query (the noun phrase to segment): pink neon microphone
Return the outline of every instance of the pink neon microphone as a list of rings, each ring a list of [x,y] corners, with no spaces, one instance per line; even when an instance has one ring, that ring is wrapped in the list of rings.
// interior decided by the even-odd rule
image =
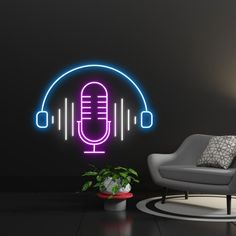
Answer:
[[[110,134],[111,121],[108,120],[108,93],[106,87],[99,82],[93,81],[88,83],[82,88],[80,96],[80,121],[78,121],[78,134],[81,140],[88,145],[92,146],[92,150],[88,151],[84,151],[84,153],[97,154],[105,153],[105,151],[96,150],[96,146],[103,144],[108,138]]]

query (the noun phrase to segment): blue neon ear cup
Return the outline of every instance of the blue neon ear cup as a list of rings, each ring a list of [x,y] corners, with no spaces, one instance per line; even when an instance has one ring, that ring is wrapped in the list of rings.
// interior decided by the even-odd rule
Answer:
[[[49,124],[48,119],[48,112],[46,111],[40,111],[38,112],[37,112],[35,121],[38,128],[47,128],[48,126],[48,122]]]
[[[151,128],[153,124],[153,114],[149,111],[142,111],[141,114],[140,120],[140,124],[142,128]]]

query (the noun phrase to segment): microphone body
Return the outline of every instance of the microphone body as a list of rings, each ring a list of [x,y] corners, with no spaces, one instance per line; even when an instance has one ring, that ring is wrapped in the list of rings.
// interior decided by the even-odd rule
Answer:
[[[105,151],[97,150],[97,146],[102,144],[109,138],[110,134],[111,121],[109,121],[108,112],[108,92],[105,86],[101,82],[93,81],[88,83],[81,89],[80,100],[80,119],[81,120],[77,121],[78,125],[78,134],[81,140],[87,145],[92,146],[92,150],[83,151],[84,153],[97,154],[101,153],[105,153]]]

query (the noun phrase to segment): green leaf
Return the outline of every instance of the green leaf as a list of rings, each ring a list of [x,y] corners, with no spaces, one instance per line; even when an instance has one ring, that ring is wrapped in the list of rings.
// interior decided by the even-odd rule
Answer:
[[[108,170],[104,171],[105,172],[98,174],[105,177],[111,175],[111,172]]]
[[[102,181],[102,177],[99,175],[97,175],[96,178],[97,181],[100,182]]]
[[[99,190],[102,192],[106,189],[102,183],[99,187]]]
[[[120,166],[113,168],[116,170],[122,170],[127,171],[127,168],[122,167]]]
[[[118,174],[113,174],[112,179],[113,180],[117,180],[119,178]]]
[[[130,177],[132,181],[136,182],[137,183],[141,182],[137,179],[133,177]]]
[[[134,169],[130,168],[129,169],[128,168],[129,172],[136,176],[138,176],[138,174]]]
[[[93,185],[94,188],[100,187],[101,183],[95,183],[97,184]]]
[[[98,172],[94,171],[87,171],[89,172],[85,172],[82,176],[95,176],[99,173]]]
[[[113,195],[109,195],[107,199],[108,199],[108,200],[113,198]]]
[[[114,195],[118,192],[119,188],[117,184],[113,186],[112,189],[112,194]]]
[[[127,183],[128,185],[128,180],[127,179],[123,179],[121,183],[122,187],[126,187]]]
[[[121,177],[122,176],[124,178],[126,178],[128,175],[128,173],[122,172],[119,173]]]
[[[98,175],[102,175],[106,170],[107,169],[103,169],[99,171]]]
[[[86,181],[82,187],[82,191],[86,191],[90,186],[91,188],[92,182],[93,181],[87,181],[87,183]]]
[[[125,179],[127,179],[128,183],[131,183],[131,176],[129,176]]]

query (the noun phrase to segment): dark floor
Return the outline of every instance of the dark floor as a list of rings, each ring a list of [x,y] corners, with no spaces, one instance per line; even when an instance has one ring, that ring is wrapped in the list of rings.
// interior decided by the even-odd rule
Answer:
[[[96,236],[114,236],[118,235],[122,236],[137,235],[143,236],[154,235],[168,236],[171,235],[175,236],[182,235],[201,236],[215,235],[213,236],[236,235],[236,225],[229,223],[209,223],[182,221],[164,219],[145,214],[137,210],[135,206],[138,201],[149,196],[137,194],[133,199],[129,199],[127,211],[118,213],[106,212],[103,209],[102,201],[96,197],[93,193],[88,194],[56,193],[36,193],[22,194],[18,193],[12,194],[2,193],[0,196],[0,235],[3,236],[22,236],[83,236],[87,235]]]

